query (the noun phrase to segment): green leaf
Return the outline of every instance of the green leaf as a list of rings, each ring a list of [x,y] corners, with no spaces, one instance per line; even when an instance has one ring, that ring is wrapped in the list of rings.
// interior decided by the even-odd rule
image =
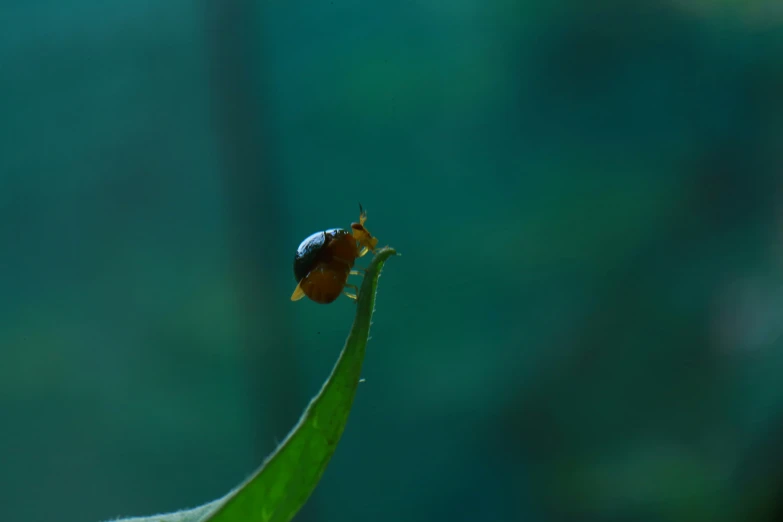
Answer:
[[[345,345],[331,374],[318,394],[313,398],[298,423],[278,447],[249,479],[222,498],[193,509],[148,517],[121,519],[116,522],[289,522],[305,503],[321,478],[336,448],[346,424],[359,382],[375,301],[378,280],[383,265],[396,251],[388,246],[378,250],[367,271],[358,296],[356,316]]]

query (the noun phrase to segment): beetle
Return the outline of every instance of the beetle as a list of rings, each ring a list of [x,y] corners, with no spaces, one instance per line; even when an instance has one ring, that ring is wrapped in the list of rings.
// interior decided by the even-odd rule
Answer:
[[[364,226],[368,214],[359,204],[360,214],[359,222],[351,224],[350,231],[336,228],[317,232],[304,239],[299,246],[294,257],[293,270],[297,285],[291,297],[291,301],[297,301],[306,296],[313,301],[320,304],[328,304],[334,301],[343,293],[353,299],[357,299],[358,287],[347,282],[349,275],[359,275],[358,271],[352,270],[356,259],[375,251],[378,241]],[[357,294],[346,293],[345,288],[352,288]]]

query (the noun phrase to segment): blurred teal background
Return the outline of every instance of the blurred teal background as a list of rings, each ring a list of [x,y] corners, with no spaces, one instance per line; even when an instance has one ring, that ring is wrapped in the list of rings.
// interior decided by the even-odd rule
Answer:
[[[83,522],[169,511],[213,500],[244,479],[283,438],[330,371],[352,322],[353,304],[344,298],[329,306],[291,301],[293,253],[302,239],[317,230],[350,225],[363,202],[371,232],[403,253],[383,271],[364,378],[344,437],[326,475],[297,521],[695,521],[778,520],[783,494],[783,13],[779,0],[493,1],[318,2],[5,0],[0,8],[0,516],[10,522]]]

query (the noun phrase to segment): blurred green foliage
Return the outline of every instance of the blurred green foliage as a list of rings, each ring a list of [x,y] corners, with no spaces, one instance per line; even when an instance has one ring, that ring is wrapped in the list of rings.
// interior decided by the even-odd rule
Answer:
[[[6,1],[0,21],[0,318],[0,487],[6,519],[69,522],[169,511],[222,495],[277,445],[328,371],[342,337],[351,302],[290,304],[294,248],[311,232],[350,224],[359,200],[369,211],[368,229],[406,255],[384,282],[381,296],[390,312],[377,326],[344,445],[297,521],[569,520],[775,520],[783,487],[779,464],[783,456],[783,320],[781,169],[783,165],[783,18],[777,0],[493,1],[375,3],[341,0],[326,2],[102,2]]]

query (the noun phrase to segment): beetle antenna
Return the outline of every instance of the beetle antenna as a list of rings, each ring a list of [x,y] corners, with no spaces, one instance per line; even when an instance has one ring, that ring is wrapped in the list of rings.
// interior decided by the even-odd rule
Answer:
[[[363,208],[360,202],[359,201],[360,217],[360,224],[362,224],[366,221],[367,217],[367,213],[366,212]]]

